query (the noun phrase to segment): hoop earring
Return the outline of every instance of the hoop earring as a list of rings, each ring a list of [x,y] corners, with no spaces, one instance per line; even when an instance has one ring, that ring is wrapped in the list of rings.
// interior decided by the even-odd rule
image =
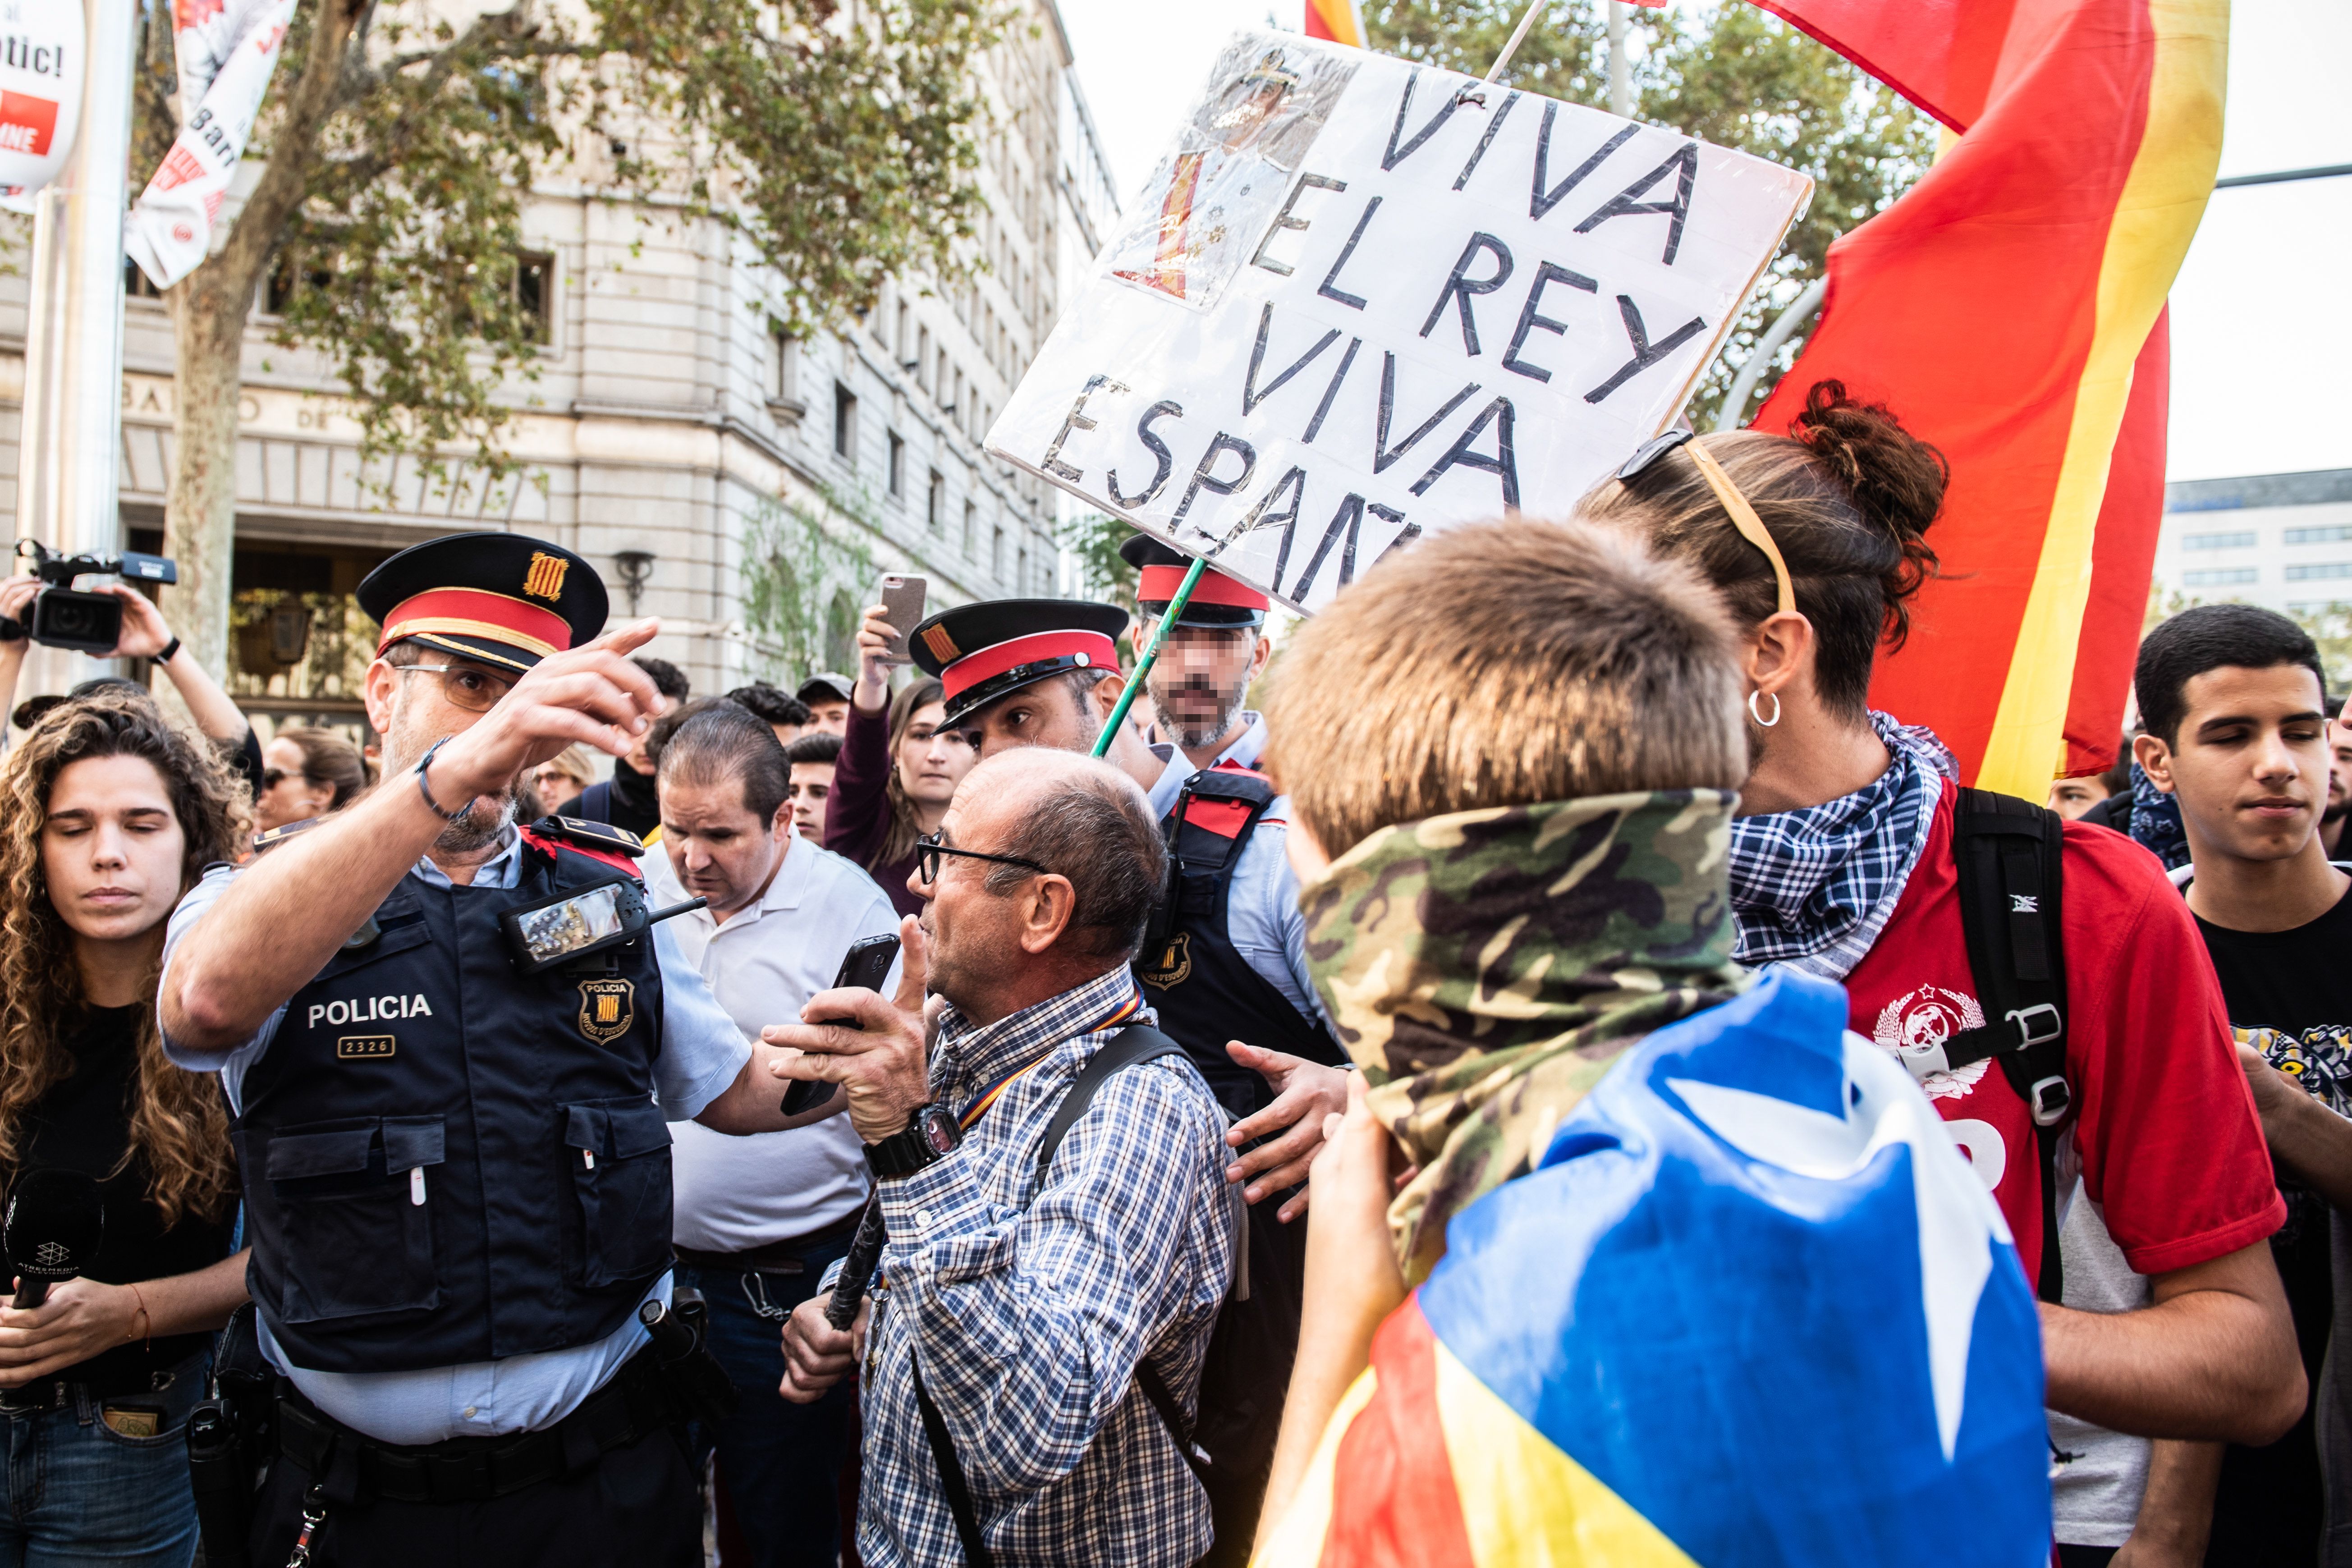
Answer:
[[[1769,694],[1774,705],[1770,719],[1764,718],[1758,707],[1758,697],[1767,695],[1759,689],[1751,691],[1747,700],[1747,706],[1751,718],[1759,727],[1769,728],[1777,726],[1781,717],[1781,703],[1776,692]]]

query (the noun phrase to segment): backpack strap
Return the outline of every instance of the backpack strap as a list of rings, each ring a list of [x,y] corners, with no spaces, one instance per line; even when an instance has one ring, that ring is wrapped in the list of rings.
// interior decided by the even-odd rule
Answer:
[[[2067,1004],[2063,928],[2063,820],[2054,813],[2011,796],[1966,787],[1958,792],[1953,829],[1956,874],[1970,971],[1987,1023],[1905,1056],[1914,1074],[1996,1059],[2030,1111],[2034,1126],[2042,1187],[2042,1240],[2037,1292],[2044,1300],[2060,1301],[2063,1286],[2057,1213],[2056,1148],[2074,1105],[2066,1072]]]
[[[1054,1155],[1070,1127],[1079,1119],[1105,1081],[1125,1068],[1166,1057],[1187,1058],[1182,1046],[1150,1025],[1130,1025],[1096,1052],[1073,1080],[1043,1134],[1036,1161],[1036,1185],[1042,1190]],[[1182,1417],[1181,1406],[1146,1357],[1136,1363],[1136,1379],[1148,1401],[1159,1414],[1181,1458],[1205,1485],[1207,1459],[1192,1443],[1190,1426]]]
[[[1124,1068],[1167,1056],[1184,1057],[1183,1047],[1161,1032],[1147,1025],[1130,1025],[1094,1053],[1069,1086],[1042,1137],[1035,1163],[1036,1185],[1042,1191],[1052,1159],[1070,1127],[1082,1116],[1103,1084],[1112,1076]]]
[[[914,1388],[924,1432],[940,1473],[942,1489],[955,1524],[967,1568],[993,1568],[992,1553],[987,1546],[966,1477],[942,1418],[923,1383],[918,1362],[911,1365]]]

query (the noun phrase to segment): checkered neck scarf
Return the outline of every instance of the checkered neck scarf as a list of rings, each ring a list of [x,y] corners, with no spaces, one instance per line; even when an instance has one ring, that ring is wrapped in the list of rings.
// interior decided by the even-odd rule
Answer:
[[[1868,720],[1893,759],[1888,770],[1864,789],[1811,807],[1735,818],[1731,825],[1729,877],[1737,932],[1734,957],[1749,967],[1781,963],[1841,982],[1869,951],[1891,916],[1927,839],[1945,777],[1956,775],[1956,766],[1944,744],[1926,727],[1899,725],[1890,715],[1872,710]]]

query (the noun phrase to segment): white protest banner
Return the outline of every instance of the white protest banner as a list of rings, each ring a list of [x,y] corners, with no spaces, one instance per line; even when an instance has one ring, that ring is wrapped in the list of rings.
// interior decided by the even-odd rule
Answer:
[[[29,214],[33,195],[61,171],[76,140],[85,70],[82,6],[61,0],[7,0],[0,5],[0,206]]]
[[[1202,99],[988,435],[988,450],[1307,612],[1398,542],[1440,527],[1513,510],[1558,517],[1677,414],[1811,189],[1806,175],[1680,134],[1405,61],[1280,33],[1242,33],[1225,47]]]
[[[202,263],[208,253],[212,227],[236,172],[276,65],[297,0],[177,0],[173,10],[184,126],[126,220],[124,248],[159,289],[170,288]]]

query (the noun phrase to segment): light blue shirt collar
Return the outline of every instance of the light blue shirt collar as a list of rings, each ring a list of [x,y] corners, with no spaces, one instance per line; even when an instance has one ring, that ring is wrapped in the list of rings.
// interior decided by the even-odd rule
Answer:
[[[516,827],[510,825],[502,829],[500,852],[478,867],[469,886],[479,888],[512,889],[519,885],[520,864],[520,836]],[[419,858],[411,872],[431,887],[450,888],[457,884],[427,855]]]

